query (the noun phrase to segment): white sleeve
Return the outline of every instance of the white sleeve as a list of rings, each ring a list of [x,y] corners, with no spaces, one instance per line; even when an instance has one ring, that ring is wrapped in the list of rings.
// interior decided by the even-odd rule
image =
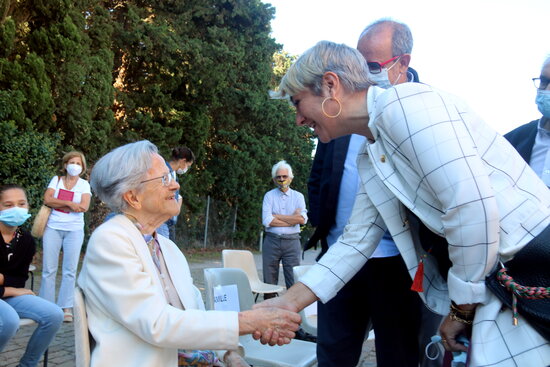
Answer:
[[[393,88],[389,97],[377,101],[385,106],[379,106],[382,111],[381,123],[377,125],[388,146],[392,144],[407,163],[408,172],[402,174],[418,180],[418,190],[428,190],[435,200],[434,204],[440,209],[444,233],[449,245],[449,255],[452,265],[448,273],[449,295],[457,303],[474,303],[486,301],[486,293],[484,279],[494,265],[498,255],[500,217],[495,195],[482,156],[483,152],[479,152],[470,132],[470,124],[482,123],[464,104],[453,97],[426,86],[410,86],[398,89]]]
[[[86,293],[87,300],[116,323],[122,325],[150,344],[166,348],[199,349],[236,349],[238,345],[238,312],[218,311],[207,311],[196,309],[181,310],[170,305],[153,279],[153,271],[147,271],[148,265],[143,262],[128,236],[120,231],[106,231],[99,227],[89,240],[85,263],[78,282]]]
[[[53,176],[53,177],[50,181],[47,188],[49,189],[50,188],[56,190],[58,186],[58,184],[60,177],[58,176]]]
[[[363,184],[360,183],[351,216],[342,234],[323,256],[318,263],[311,268],[300,280],[304,284],[310,288],[323,303],[333,298],[336,294],[364,265],[375,250],[386,230],[386,226],[379,213],[365,192]]]
[[[269,227],[274,218],[273,214],[273,203],[272,196],[271,194],[270,196],[268,191],[264,196],[262,207],[262,223],[265,228]]]

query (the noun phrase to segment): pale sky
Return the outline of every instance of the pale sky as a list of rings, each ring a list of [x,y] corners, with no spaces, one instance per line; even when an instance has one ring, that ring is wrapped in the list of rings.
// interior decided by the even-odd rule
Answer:
[[[550,54],[550,0],[344,0],[261,0],[276,7],[276,17],[272,24],[273,36],[285,50],[297,56],[323,39],[356,47],[358,37],[366,25],[382,17],[389,17],[407,24],[411,29],[414,39],[411,66],[417,70],[421,81],[451,93],[463,99],[494,129],[503,134],[520,125],[541,117],[535,103],[536,90],[531,79],[539,76],[542,64],[546,56]]]

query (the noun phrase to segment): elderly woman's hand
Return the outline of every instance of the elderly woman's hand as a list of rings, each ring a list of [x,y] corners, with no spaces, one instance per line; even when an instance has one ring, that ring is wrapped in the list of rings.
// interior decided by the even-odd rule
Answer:
[[[295,333],[299,328],[302,319],[298,313],[271,307],[264,307],[251,310],[245,311],[239,313],[239,330],[241,335],[246,334],[254,333],[254,335],[269,335],[268,339],[271,345],[281,345],[290,343],[291,339],[295,337]]]

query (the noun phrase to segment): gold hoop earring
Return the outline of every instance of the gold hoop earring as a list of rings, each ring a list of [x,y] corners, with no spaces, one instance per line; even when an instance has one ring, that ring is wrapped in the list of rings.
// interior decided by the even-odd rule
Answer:
[[[329,118],[335,118],[339,116],[341,114],[342,110],[342,106],[340,101],[335,97],[327,97],[323,100],[322,105],[322,111],[325,116]],[[338,112],[334,115],[330,115],[325,111],[325,107],[324,106],[327,100],[333,100],[337,102],[339,106],[339,108]]]

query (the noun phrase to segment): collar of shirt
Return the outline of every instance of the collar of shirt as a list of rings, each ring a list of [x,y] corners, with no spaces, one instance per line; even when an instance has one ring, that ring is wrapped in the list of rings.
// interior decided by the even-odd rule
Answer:
[[[544,117],[544,116],[539,120],[538,127],[538,132],[541,134],[545,134],[546,136],[550,136],[550,128],[549,130],[546,126],[547,124],[549,128],[550,126],[550,118]]]
[[[278,190],[279,195],[281,196],[286,195],[286,196],[290,196],[290,193],[292,189],[289,186],[289,189],[285,192],[284,192],[279,189]]]

